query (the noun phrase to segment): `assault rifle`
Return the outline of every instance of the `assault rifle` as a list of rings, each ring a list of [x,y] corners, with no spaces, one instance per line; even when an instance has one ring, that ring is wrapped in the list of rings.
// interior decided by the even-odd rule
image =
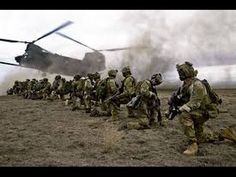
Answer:
[[[180,113],[181,113],[179,109],[179,107],[180,107],[185,104],[189,100],[189,96],[188,95],[184,95],[180,93],[180,89],[178,89],[178,91],[173,93],[168,102],[169,106],[169,110],[167,114],[166,115],[167,118],[171,120],[173,120],[176,116],[177,115]]]
[[[110,97],[106,99],[105,99],[104,103],[105,102],[115,101],[117,96],[120,94],[120,91],[117,91],[115,94]]]
[[[139,107],[141,99],[141,95],[136,95],[138,96],[133,97],[130,102],[128,102],[126,106],[129,108],[133,109],[137,109]]]

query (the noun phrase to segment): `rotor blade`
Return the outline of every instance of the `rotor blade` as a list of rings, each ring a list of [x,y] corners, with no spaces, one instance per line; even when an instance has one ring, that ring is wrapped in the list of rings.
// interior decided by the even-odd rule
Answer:
[[[43,38],[61,29],[73,23],[72,21],[67,21],[67,22],[63,24],[51,31],[45,34],[37,39],[31,42],[34,43],[37,41],[38,41]]]
[[[0,64],[10,65],[15,66],[20,66],[21,68],[21,65],[11,63],[3,62],[0,61]]]
[[[100,51],[113,51],[124,50],[128,50],[134,48],[138,48],[136,47],[125,47],[123,48],[117,48],[107,49],[97,50]]]
[[[0,38],[0,41],[8,42],[15,43],[30,43],[26,41],[19,41],[15,40],[5,39]]]
[[[73,41],[86,47],[92,50],[97,51],[99,50],[97,50],[92,48],[74,39],[66,35],[59,32],[57,32],[55,33],[63,37]]]

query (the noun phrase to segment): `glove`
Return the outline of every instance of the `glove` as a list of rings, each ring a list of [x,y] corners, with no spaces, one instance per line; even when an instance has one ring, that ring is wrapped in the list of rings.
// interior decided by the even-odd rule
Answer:
[[[185,104],[178,109],[182,112],[184,111],[189,112],[191,111],[191,108]]]

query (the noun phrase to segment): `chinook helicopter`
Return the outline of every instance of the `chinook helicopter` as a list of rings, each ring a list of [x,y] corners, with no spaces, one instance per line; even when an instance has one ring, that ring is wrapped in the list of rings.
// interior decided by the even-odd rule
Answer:
[[[17,43],[23,43],[27,44],[27,46],[24,55],[16,56],[15,59],[18,64],[4,62],[0,61],[0,64],[29,68],[36,69],[45,72],[65,75],[69,76],[73,76],[79,74],[83,76],[89,73],[97,72],[101,71],[105,69],[105,56],[100,51],[109,51],[124,50],[129,48],[106,49],[102,50],[97,50],[90,47],[61,33],[58,33],[59,30],[73,23],[74,22],[68,21],[51,31],[47,33],[35,40],[31,42],[6,39],[0,39],[0,41],[6,42]],[[59,35],[65,38],[69,39],[90,49],[94,52],[86,52],[82,60],[68,57],[52,53],[46,50],[35,44],[38,41],[56,32]]]

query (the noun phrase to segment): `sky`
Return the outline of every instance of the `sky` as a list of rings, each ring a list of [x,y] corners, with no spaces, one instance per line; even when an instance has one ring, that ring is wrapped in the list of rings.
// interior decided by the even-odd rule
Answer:
[[[157,72],[159,71],[166,74],[167,83],[178,79],[175,65],[189,59],[200,71],[204,71],[198,76],[206,77],[214,82],[218,82],[214,78],[216,71],[221,71],[222,80],[226,80],[230,78],[231,85],[236,83],[235,73],[236,63],[232,57],[231,52],[235,51],[236,44],[234,20],[236,16],[235,11],[213,11],[179,10],[100,10],[0,10],[0,17],[1,24],[0,33],[0,38],[29,41],[34,40],[70,19],[74,23],[59,31],[95,49],[101,49],[122,47],[126,47],[134,45],[140,45],[151,46],[154,50],[109,52],[104,52],[107,68],[117,67],[121,67],[127,64],[132,65],[136,72],[138,78],[143,79],[148,78],[151,72]],[[55,34],[53,34],[35,43],[38,45],[54,53],[79,59],[82,59],[85,53],[92,51],[85,47],[63,38]],[[27,45],[19,43],[8,43],[0,41],[0,61],[15,63],[14,57],[23,54]],[[40,73],[31,69],[20,68],[4,65],[0,65],[0,82],[6,83],[6,79],[13,78],[18,78],[20,75],[24,77]],[[173,67],[159,67],[153,68],[152,63],[156,61],[147,58],[159,58],[162,65],[164,61]],[[225,64],[221,56],[229,58]],[[0,92],[6,88],[1,87]],[[144,72],[143,70],[149,70],[150,72]],[[214,68],[215,62],[218,66]],[[133,61],[131,58],[138,59]]]

